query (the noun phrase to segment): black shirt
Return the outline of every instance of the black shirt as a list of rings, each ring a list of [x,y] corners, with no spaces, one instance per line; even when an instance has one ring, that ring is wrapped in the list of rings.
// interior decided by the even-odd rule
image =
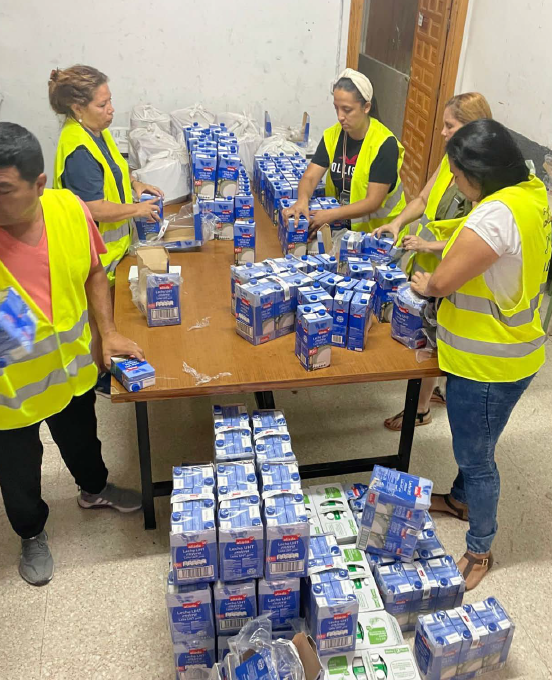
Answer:
[[[395,137],[389,137],[382,145],[370,168],[369,182],[385,184],[390,184],[389,193],[393,191],[397,182],[397,168],[399,156],[399,148]],[[342,172],[344,131],[342,130],[337,143],[333,160],[330,168],[329,159],[324,139],[322,138],[312,159],[313,163],[325,168],[329,168],[332,181],[337,190],[338,197],[343,189]],[[356,140],[347,135],[345,170],[345,190],[350,191],[352,178],[360,150],[364,139]]]
[[[104,192],[104,172],[103,167],[84,146],[79,146],[66,158],[64,171],[61,178],[62,186],[70,190],[85,202],[105,199]],[[121,203],[125,203],[124,191],[121,170],[115,162],[103,137],[96,137],[87,130],[91,138],[97,145],[108,164],[114,176],[120,197]]]

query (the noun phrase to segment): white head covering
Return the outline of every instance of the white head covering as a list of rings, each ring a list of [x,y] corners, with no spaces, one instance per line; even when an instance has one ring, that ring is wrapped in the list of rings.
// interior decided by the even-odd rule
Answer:
[[[337,81],[342,78],[350,78],[354,84],[367,102],[371,102],[373,95],[373,87],[371,81],[363,74],[351,68],[346,68],[338,77]]]

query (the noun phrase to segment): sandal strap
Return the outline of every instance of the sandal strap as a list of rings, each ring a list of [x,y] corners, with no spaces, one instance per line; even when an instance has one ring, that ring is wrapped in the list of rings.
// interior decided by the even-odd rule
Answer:
[[[421,423],[423,423],[425,418],[430,414],[430,409],[429,409],[424,413],[417,413],[416,415],[416,419]],[[404,411],[401,413],[404,414]]]
[[[442,497],[447,506],[451,509],[458,518],[464,520],[465,518],[465,513],[463,508],[459,508],[452,503],[450,494],[444,494]]]
[[[468,565],[462,574],[465,580],[469,576],[472,571],[474,566],[482,566],[487,568],[487,571],[489,571],[493,565],[493,558],[491,553],[489,553],[489,556],[485,558],[476,558],[472,555],[466,552],[463,557],[468,561]]]

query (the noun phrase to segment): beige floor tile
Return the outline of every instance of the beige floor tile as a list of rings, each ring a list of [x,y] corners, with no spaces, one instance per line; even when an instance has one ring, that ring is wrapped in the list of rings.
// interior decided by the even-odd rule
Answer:
[[[78,677],[93,680],[125,680],[130,677],[137,680],[169,679],[173,677],[174,670],[171,653],[170,635],[167,629],[164,593],[167,570],[166,554],[116,560],[104,563],[80,564],[69,570],[58,573],[50,585],[42,652],[41,680],[73,680]]]
[[[12,564],[4,560],[4,554],[2,550],[0,565],[0,677],[4,680],[40,680],[40,663],[45,622],[46,605],[48,596],[48,587],[37,588],[29,585],[19,577],[16,562]],[[4,545],[0,536],[0,545]]]

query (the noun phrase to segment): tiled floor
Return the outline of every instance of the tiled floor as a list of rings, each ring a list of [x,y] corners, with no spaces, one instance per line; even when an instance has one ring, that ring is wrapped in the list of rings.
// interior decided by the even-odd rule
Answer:
[[[121,516],[109,510],[85,511],[77,507],[75,486],[46,430],[42,489],[52,511],[47,527],[56,564],[56,575],[49,586],[38,589],[23,583],[17,572],[19,545],[0,504],[0,680],[94,680],[98,679],[171,680],[174,676],[169,639],[165,624],[164,589],[168,560],[168,498],[157,499],[158,531],[144,532],[140,514]],[[551,456],[552,358],[520,402],[498,447],[497,455],[502,478],[499,533],[494,546],[497,566],[477,591],[469,594],[467,602],[493,595],[502,600],[516,621],[516,632],[508,666],[502,672],[486,676],[491,680],[552,678],[552,625],[550,621],[552,566],[551,514],[552,510],[552,460]],[[399,436],[383,429],[381,420],[401,409],[405,386],[404,382],[277,393],[277,404],[286,411],[296,452],[301,462],[394,453]],[[210,399],[153,403],[150,411],[155,478],[168,478],[172,463],[209,458],[212,446]],[[105,456],[113,482],[139,487],[133,407],[100,402],[97,407]],[[411,470],[433,479],[437,490],[446,490],[455,473],[445,409],[436,407],[433,424],[416,430]],[[437,517],[439,534],[448,550],[457,557],[463,553],[465,525],[449,517]]]

